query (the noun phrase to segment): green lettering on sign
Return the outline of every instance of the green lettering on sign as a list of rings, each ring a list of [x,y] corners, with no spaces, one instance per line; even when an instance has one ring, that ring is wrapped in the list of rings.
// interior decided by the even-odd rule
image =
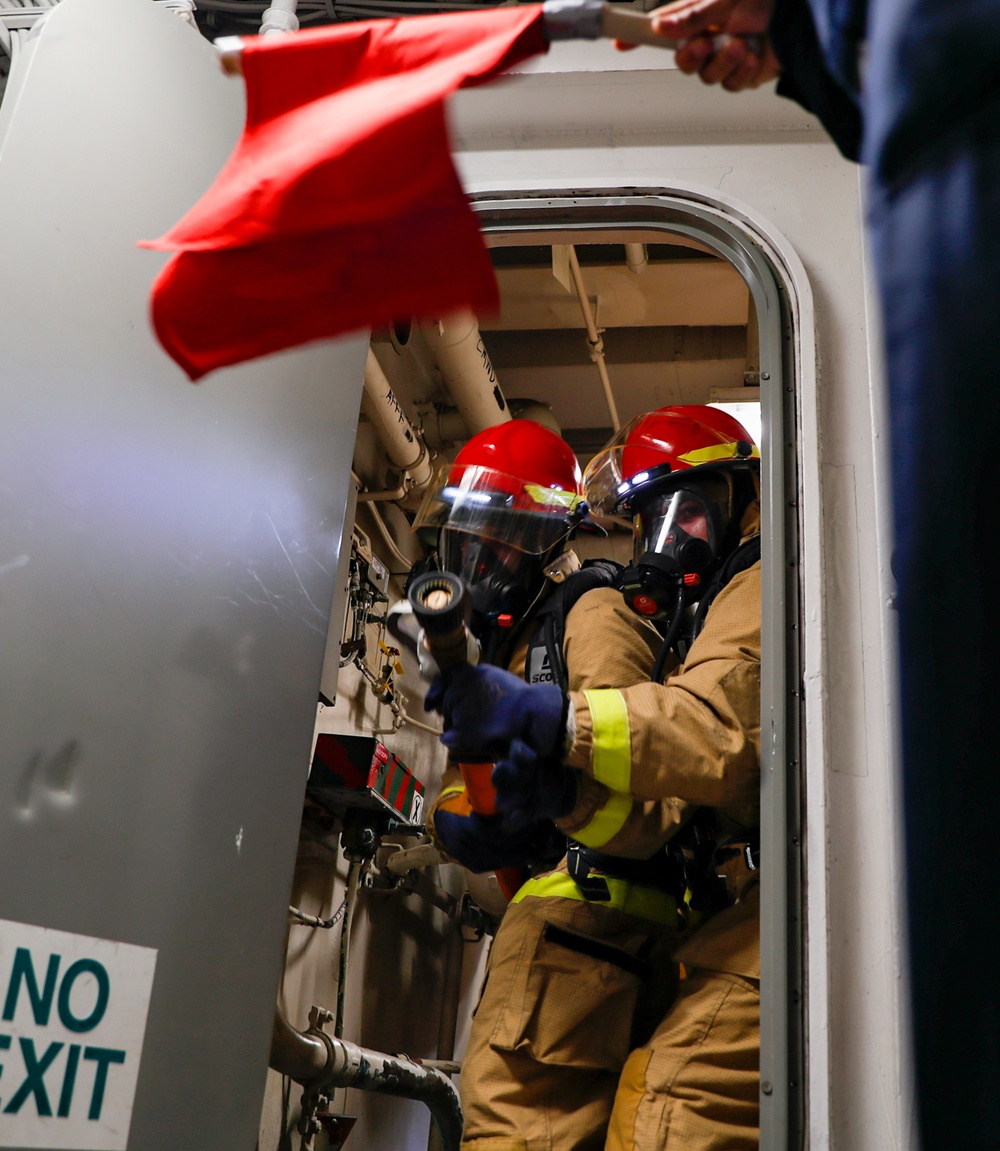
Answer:
[[[72,1099],[81,1050],[80,1045],[72,1044],[69,1049],[67,1057],[67,1063],[57,1113],[59,1117],[64,1118],[69,1116],[72,1103]]]
[[[58,998],[58,1012],[60,1020],[69,1031],[80,1033],[91,1030],[98,1025],[105,1013],[109,999],[110,981],[106,968],[96,960],[86,958],[78,960],[68,968],[60,986]],[[69,1001],[73,985],[78,976],[86,973],[92,974],[97,981],[98,987],[97,1001],[90,1015],[83,1019],[77,1018],[72,1012]]]
[[[9,1036],[0,1034],[0,1051],[9,1050],[11,1043],[11,1037]],[[0,1063],[0,1077],[3,1073],[3,1065]],[[0,1103],[2,1103],[2,1099],[0,1099]]]
[[[60,961],[60,955],[50,955],[43,991],[39,992],[37,981],[30,951],[26,948],[20,947],[16,951],[2,1017],[4,1021],[13,1021],[22,980],[26,986],[36,1025],[44,1026],[48,1024]]]
[[[52,1111],[44,1081],[44,1074],[64,1045],[60,1042],[52,1042],[42,1059],[37,1059],[33,1040],[21,1037],[19,1041],[27,1074],[25,1079],[3,1111],[4,1114],[16,1114],[30,1095],[34,1095],[37,1114],[41,1117],[51,1117]]]
[[[120,1050],[108,1049],[94,1047],[87,1047],[84,1051],[84,1059],[97,1062],[94,1085],[88,1117],[89,1120],[99,1120],[101,1115],[109,1064],[123,1064],[125,1060],[125,1052]]]

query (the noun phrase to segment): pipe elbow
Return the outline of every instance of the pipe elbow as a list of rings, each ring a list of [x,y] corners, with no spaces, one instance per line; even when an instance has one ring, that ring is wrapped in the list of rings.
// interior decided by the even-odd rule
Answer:
[[[274,1017],[269,1062],[270,1068],[305,1086],[325,1079],[334,1070],[334,1060],[332,1048],[322,1033],[317,1031],[301,1032],[290,1023],[280,1006],[276,1006]]]

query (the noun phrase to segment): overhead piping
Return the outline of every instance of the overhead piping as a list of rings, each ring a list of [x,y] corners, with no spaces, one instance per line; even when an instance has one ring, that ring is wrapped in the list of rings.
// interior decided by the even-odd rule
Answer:
[[[409,421],[373,351],[369,347],[364,376],[364,388],[362,396],[362,411],[374,427],[379,440],[391,462],[401,473],[399,489],[377,495],[363,492],[359,494],[359,501],[381,498],[395,500],[426,487],[432,475],[432,468],[427,450],[419,434]]]
[[[569,268],[584,319],[591,359],[597,368],[609,412],[613,430],[618,431],[621,426],[605,361],[603,339],[597,327],[574,246],[568,245]]]
[[[430,407],[422,411],[421,434],[428,448],[435,450],[449,443],[465,440],[469,434],[464,418],[456,407]],[[529,419],[541,424],[558,435],[562,434],[560,426],[550,407],[542,402],[530,399],[511,399],[507,401],[511,416],[515,419]]]
[[[481,335],[476,316],[469,312],[462,312],[421,324],[421,330],[465,425],[466,437],[512,419],[511,411],[504,397]]]

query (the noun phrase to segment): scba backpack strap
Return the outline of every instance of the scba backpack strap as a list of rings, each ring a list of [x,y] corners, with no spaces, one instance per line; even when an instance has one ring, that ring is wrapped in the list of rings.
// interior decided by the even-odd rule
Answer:
[[[666,845],[665,852],[684,881],[687,914],[709,915],[728,907],[738,900],[751,876],[760,866],[759,829],[748,830],[746,835],[719,841],[711,808],[699,808],[683,829]],[[691,630],[692,639],[701,633],[707,615],[717,596],[737,574],[752,567],[761,557],[761,540],[758,534],[737,547],[716,574],[697,606]]]
[[[524,679],[530,683],[554,683],[564,692],[568,691],[568,675],[563,650],[566,616],[584,594],[599,587],[617,587],[623,566],[606,558],[584,561],[580,568],[554,587],[536,613],[534,632],[529,643],[525,664]]]

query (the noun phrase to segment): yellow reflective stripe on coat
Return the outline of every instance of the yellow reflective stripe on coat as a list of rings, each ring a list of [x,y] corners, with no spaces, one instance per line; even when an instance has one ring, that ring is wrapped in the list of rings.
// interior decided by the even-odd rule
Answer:
[[[655,923],[675,926],[677,921],[676,903],[672,896],[659,889],[637,885],[624,880],[606,876],[599,872],[591,872],[591,876],[598,875],[607,883],[611,899],[594,904],[601,907],[612,907],[626,914]],[[548,898],[557,897],[587,902],[576,882],[568,875],[560,871],[530,879],[518,890],[511,902],[518,903],[529,897]]]
[[[584,692],[591,714],[593,744],[592,771],[594,778],[616,792],[629,794],[631,779],[631,746],[628,710],[622,693],[615,689],[595,689]]]
[[[581,829],[573,834],[572,838],[586,847],[601,848],[611,840],[623,827],[632,809],[633,797],[616,792],[612,792],[607,802],[597,810],[589,822]]]

